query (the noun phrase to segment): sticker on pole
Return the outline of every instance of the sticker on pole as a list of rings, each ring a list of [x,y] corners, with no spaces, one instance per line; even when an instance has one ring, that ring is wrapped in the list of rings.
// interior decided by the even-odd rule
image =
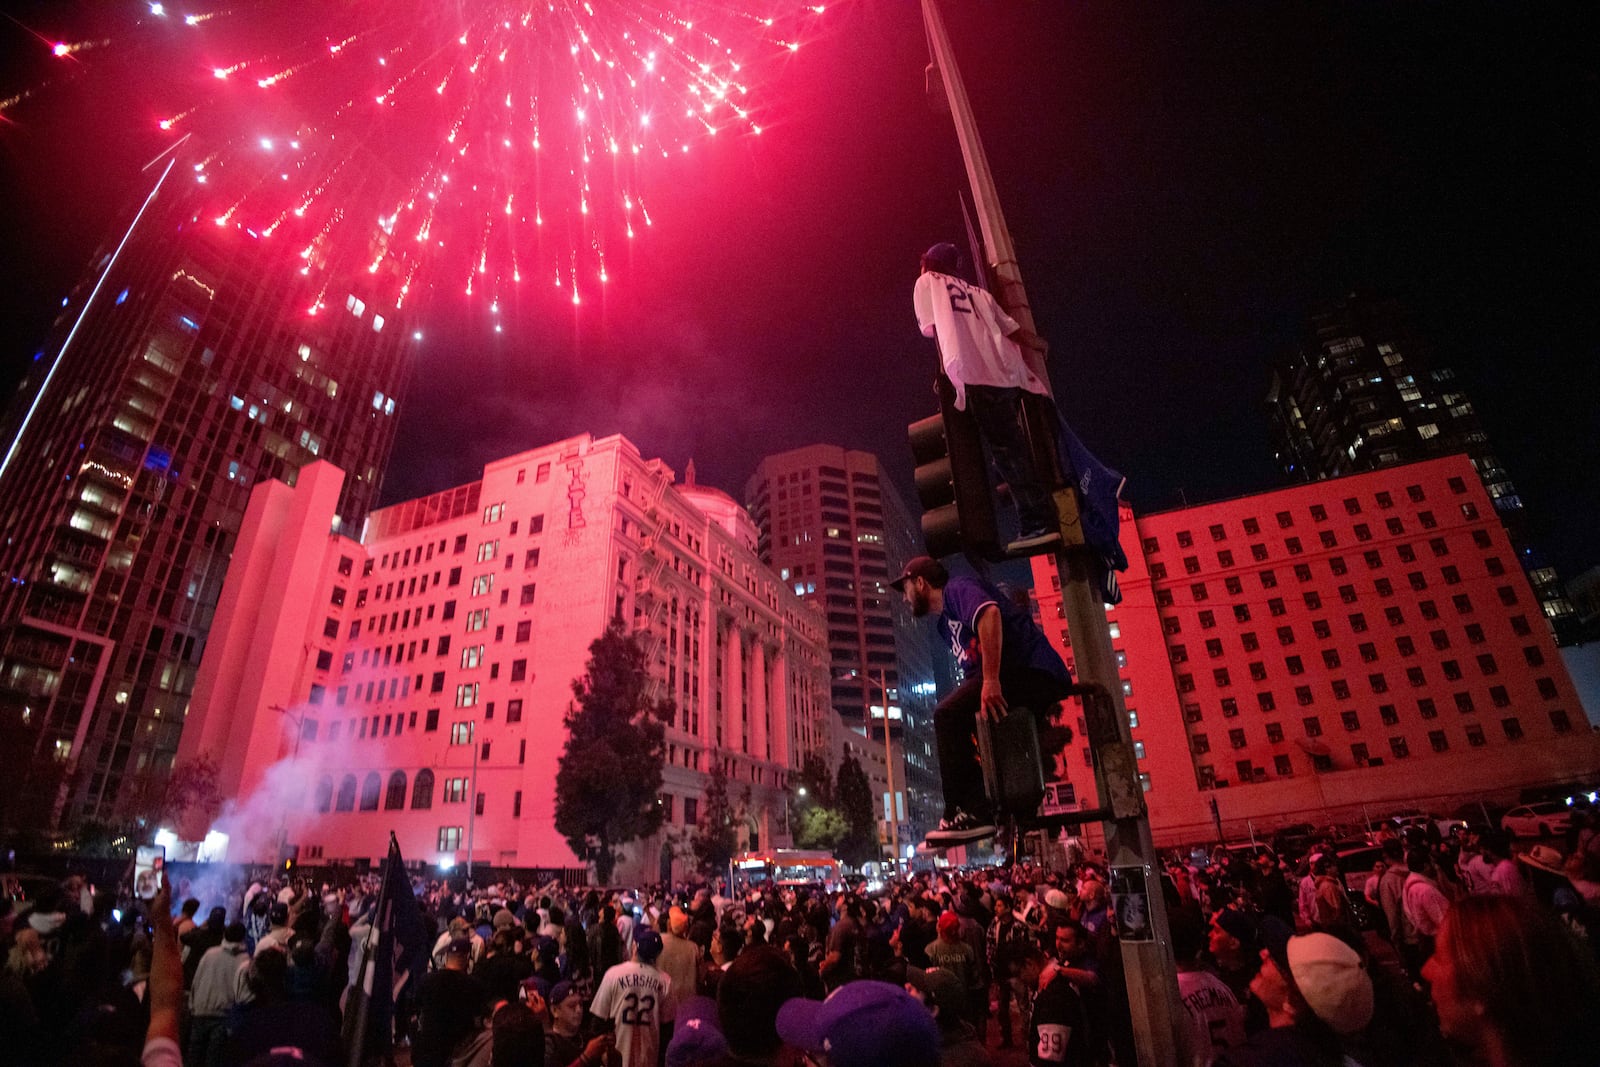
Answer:
[[[1146,872],[1143,866],[1112,867],[1110,871],[1110,887],[1117,936],[1124,943],[1150,942],[1154,940]]]

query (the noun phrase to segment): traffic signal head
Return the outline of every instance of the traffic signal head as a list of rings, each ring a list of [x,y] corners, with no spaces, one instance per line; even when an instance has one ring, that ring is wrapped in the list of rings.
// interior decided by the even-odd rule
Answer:
[[[916,466],[915,484],[922,511],[922,530],[927,553],[937,559],[962,551],[987,558],[1002,558],[987,466],[977,425],[970,413],[955,409],[953,385],[941,374],[938,385],[942,412],[909,425],[908,434]]]

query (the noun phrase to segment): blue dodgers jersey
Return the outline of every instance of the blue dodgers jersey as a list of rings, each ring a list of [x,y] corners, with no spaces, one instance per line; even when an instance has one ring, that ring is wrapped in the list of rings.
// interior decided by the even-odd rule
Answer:
[[[980,668],[981,660],[976,623],[978,614],[986,605],[994,604],[1000,612],[1002,636],[1002,673],[1008,673],[1025,668],[1032,668],[1047,672],[1068,683],[1071,679],[1069,671],[1030,616],[988,582],[976,577],[957,575],[950,578],[943,591],[944,602],[939,621],[941,629],[949,641],[953,654],[965,673],[973,674]]]

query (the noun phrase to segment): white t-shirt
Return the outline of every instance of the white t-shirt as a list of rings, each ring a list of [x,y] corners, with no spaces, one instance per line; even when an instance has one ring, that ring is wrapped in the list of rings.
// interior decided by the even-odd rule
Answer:
[[[1190,1037],[1191,1063],[1196,1067],[1208,1067],[1220,1052],[1245,1044],[1244,1010],[1229,987],[1217,976],[1207,971],[1179,971],[1177,975],[1180,998],[1185,1011]]]
[[[630,960],[609,968],[603,976],[590,1008],[593,1015],[613,1022],[617,1049],[621,1056],[622,1067],[656,1067],[659,1050],[659,1024],[670,986],[670,978],[650,964]]]
[[[1028,367],[1019,344],[1006,336],[1018,330],[1020,325],[1005,312],[988,292],[956,277],[929,270],[918,277],[912,301],[922,335],[937,338],[944,369],[956,388],[956,408],[966,409],[966,385],[1017,387],[1036,394],[1049,395],[1049,388]]]

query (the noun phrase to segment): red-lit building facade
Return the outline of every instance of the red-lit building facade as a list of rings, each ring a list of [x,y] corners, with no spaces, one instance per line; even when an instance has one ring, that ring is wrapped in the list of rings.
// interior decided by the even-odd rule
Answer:
[[[748,796],[740,841],[753,847],[788,843],[786,781],[805,753],[833,743],[826,624],[756,557],[757,530],[745,510],[720,490],[675,483],[673,472],[623,439],[580,436],[488,464],[480,481],[373,512],[360,541],[329,533],[343,475],[327,463],[306,467],[295,487],[268,481],[253,492],[183,732],[179,763],[209,755],[220,764],[219,789],[234,802],[216,827],[230,835],[229,859],[270,859],[285,841],[307,862],[380,858],[393,829],[408,860],[550,869],[583,866],[554,827],[554,789],[573,681],[584,673],[590,644],[608,625],[622,623],[643,642],[659,696],[672,696],[677,714],[666,730],[662,831],[628,848],[618,879],[682,877],[709,771],[722,761],[736,802]]]
[[[1158,841],[1196,840],[1210,836],[1213,798],[1229,833],[1413,804],[1438,810],[1534,784],[1573,778],[1600,769],[1600,751],[1538,602],[1471,461],[1457,455],[1252,496],[1123,520],[1123,542],[1132,564],[1122,579],[1124,602],[1109,612],[1132,730]],[[1070,662],[1070,644],[1049,564],[1036,560],[1035,575],[1044,627]],[[1086,749],[1063,761],[1077,802],[1092,802],[1095,788]]]

